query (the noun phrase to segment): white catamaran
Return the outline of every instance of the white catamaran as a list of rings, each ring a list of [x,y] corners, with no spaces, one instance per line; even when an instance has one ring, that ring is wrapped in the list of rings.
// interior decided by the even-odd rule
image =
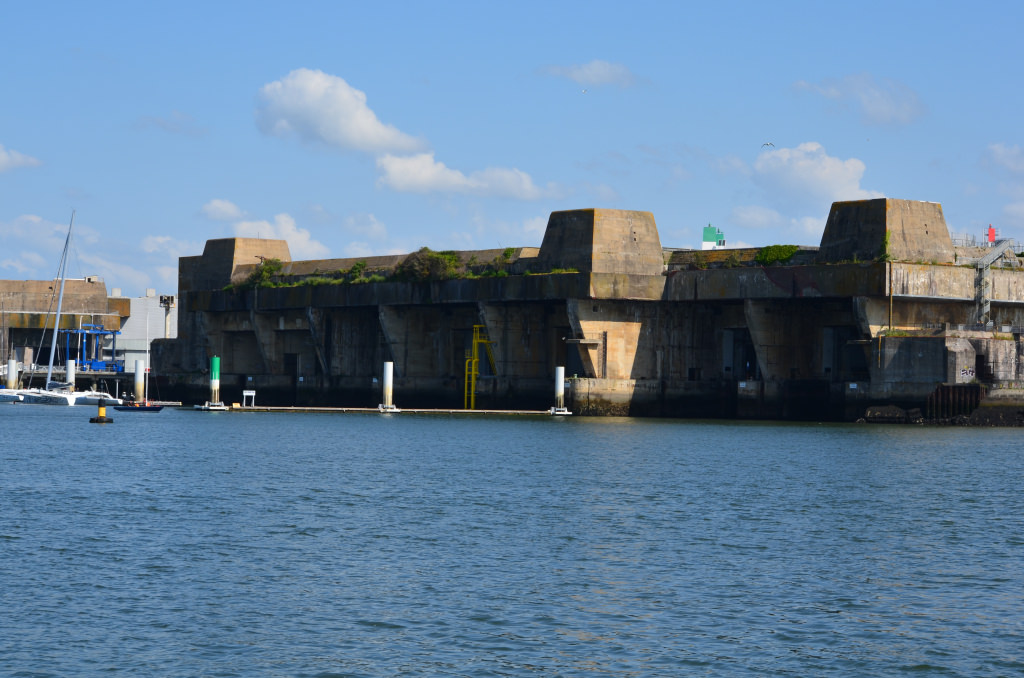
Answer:
[[[73,379],[66,382],[56,382],[52,381],[54,359],[58,339],[61,311],[65,285],[65,271],[74,218],[73,211],[58,271],[60,282],[58,301],[56,311],[45,388],[21,389],[19,393],[23,403],[73,406],[77,404],[88,405],[98,405],[101,400],[110,405],[122,404],[121,400],[105,392],[92,390],[76,391]],[[71,377],[74,371],[69,360],[66,376]]]

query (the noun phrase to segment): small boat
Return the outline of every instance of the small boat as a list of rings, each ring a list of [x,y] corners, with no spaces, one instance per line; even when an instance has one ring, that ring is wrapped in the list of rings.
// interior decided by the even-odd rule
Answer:
[[[213,402],[207,401],[202,405],[194,404],[194,409],[198,411],[228,411],[229,409],[227,405],[222,402]]]
[[[153,404],[148,401],[142,402],[127,402],[121,405],[115,405],[113,409],[124,412],[158,412],[162,410],[164,406]]]

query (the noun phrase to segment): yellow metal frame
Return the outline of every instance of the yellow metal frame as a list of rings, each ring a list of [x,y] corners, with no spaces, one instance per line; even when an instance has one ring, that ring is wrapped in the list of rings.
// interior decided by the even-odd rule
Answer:
[[[475,410],[476,381],[479,376],[480,345],[484,347],[492,373],[497,374],[493,352],[491,346],[492,342],[487,338],[485,325],[474,325],[473,330],[472,351],[466,351],[464,395],[464,409]]]

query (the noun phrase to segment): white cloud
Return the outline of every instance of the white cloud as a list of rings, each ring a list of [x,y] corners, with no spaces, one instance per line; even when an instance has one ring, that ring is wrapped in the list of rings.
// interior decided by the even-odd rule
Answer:
[[[151,277],[147,272],[139,270],[128,264],[124,258],[116,261],[94,254],[89,251],[82,251],[79,256],[82,263],[88,266],[87,275],[96,275],[103,279],[109,290],[112,286],[123,287],[141,290],[151,286]]]
[[[10,257],[0,260],[0,268],[7,269],[11,269],[21,274],[44,269],[48,263],[46,259],[36,252],[28,251],[23,251],[14,257]]]
[[[37,159],[14,150],[8,150],[0,143],[0,172],[2,172],[21,167],[30,167],[43,164]]]
[[[593,60],[586,64],[567,66],[549,66],[544,70],[550,75],[567,78],[579,84],[592,86],[601,85],[616,85],[622,87],[630,86],[635,83],[635,78],[628,68],[623,65],[600,60]]]
[[[345,230],[352,233],[364,236],[370,239],[380,241],[386,239],[388,235],[386,227],[372,214],[362,214],[347,217],[344,226]],[[353,245],[363,243],[352,243]]]
[[[730,155],[714,159],[711,163],[714,169],[723,174],[734,174],[742,176],[750,176],[750,169],[746,163],[737,156]]]
[[[1011,147],[1001,143],[991,144],[988,148],[988,157],[994,163],[1014,173],[1024,173],[1024,150],[1015,145]]]
[[[884,197],[883,193],[863,189],[860,184],[866,168],[863,162],[855,158],[845,160],[830,156],[821,145],[815,142],[805,142],[794,148],[778,148],[760,152],[748,173],[755,184],[763,190],[765,205],[749,205],[736,207],[731,211],[730,221],[738,227],[774,233],[800,245],[820,239],[829,209],[833,202],[879,198]]]
[[[794,148],[781,148],[761,153],[754,164],[754,181],[776,199],[816,207],[823,203],[885,197],[882,193],[862,189],[859,184],[865,170],[865,163],[855,158],[844,160],[829,156],[821,145],[815,142],[805,142]]]
[[[1004,206],[1003,213],[1007,220],[1013,225],[1019,227],[1024,226],[1024,202],[1016,202]]]
[[[517,169],[490,168],[467,175],[449,168],[443,163],[435,160],[433,152],[408,156],[385,155],[377,159],[377,165],[384,173],[377,182],[400,192],[426,193],[435,192],[462,193],[483,196],[507,197],[523,200],[533,200],[552,195],[556,189],[551,186],[544,190],[537,187],[529,175]]]
[[[139,294],[155,282],[172,290],[177,280],[177,257],[197,254],[202,251],[202,243],[185,242],[166,236],[150,236],[142,239],[138,245],[111,249],[108,238],[103,237],[101,232],[76,219],[67,264],[67,277],[100,276],[108,286],[135,290],[129,294]],[[0,262],[0,272],[11,271],[6,276],[29,280],[51,280],[56,273],[68,230],[68,224],[54,222],[36,215],[21,215],[10,222],[0,222],[0,251],[4,255]]]
[[[172,240],[169,236],[148,236],[142,240],[140,245],[143,251],[149,253],[160,251]]]
[[[549,216],[539,216],[524,220],[523,229],[526,234],[533,236],[538,236],[535,240],[539,243],[542,239],[545,232],[547,224],[549,220]]]
[[[594,196],[597,201],[606,204],[614,203],[621,198],[620,193],[613,187],[607,184],[600,184],[584,185],[585,189]]]
[[[323,143],[333,147],[370,153],[387,152],[413,152],[423,148],[423,143],[390,125],[382,123],[367,105],[365,93],[352,87],[343,79],[320,71],[302,68],[295,70],[282,79],[270,83],[261,88],[255,121],[264,134],[283,136],[294,134],[304,141]]]
[[[549,215],[540,215],[519,220],[509,220],[497,219],[480,212],[471,219],[474,227],[471,232],[452,233],[451,238],[459,241],[458,245],[466,249],[541,246]]]
[[[741,206],[733,208],[731,212],[731,221],[741,227],[758,229],[777,228],[780,224],[785,223],[783,217],[776,211],[767,207],[757,206]]]
[[[46,224],[42,218],[36,215],[23,215],[16,218],[11,222],[4,223],[0,229],[0,238],[5,240],[31,237],[34,233],[38,233],[42,230],[51,230],[47,227],[53,224]]]
[[[201,208],[202,213],[208,218],[219,221],[230,221],[240,219],[243,215],[242,210],[230,201],[222,199],[212,199]]]
[[[469,192],[471,188],[469,179],[459,171],[450,169],[442,163],[435,161],[433,153],[424,153],[419,155],[401,157],[386,155],[377,159],[377,166],[385,173],[378,181],[398,191],[423,193],[436,191],[445,192]]]
[[[819,241],[823,233],[825,225],[825,219],[820,217],[804,217],[791,220],[791,224],[790,231],[799,236],[812,237]]]
[[[42,252],[49,265],[44,267],[45,273],[40,272],[44,279],[49,279],[56,271],[68,232],[68,223],[59,224],[35,215],[21,215],[12,221],[4,223],[0,222],[0,240],[5,243],[4,252],[14,251],[20,241],[26,249]],[[76,223],[72,240],[73,247],[76,243],[94,243],[98,238],[96,232],[86,226]],[[46,270],[52,267],[52,271]]]
[[[800,81],[794,84],[796,89],[810,91],[841,104],[854,104],[859,110],[865,124],[907,124],[920,118],[925,112],[925,107],[916,92],[908,86],[892,79],[884,78],[877,80],[869,74],[846,75],[843,79],[826,79],[817,84]]]
[[[205,243],[180,240],[167,236],[148,236],[141,241],[140,246],[143,252],[152,254],[157,253],[175,259],[185,256],[192,256],[202,253]]]
[[[329,223],[335,220],[334,215],[326,208],[320,204],[312,204],[308,209],[311,218],[318,223]]]
[[[178,276],[179,272],[177,266],[158,266],[155,270],[160,281],[171,289],[176,289],[178,281]]]
[[[235,234],[239,237],[273,239],[279,239],[287,241],[292,258],[296,260],[308,260],[326,258],[330,252],[326,246],[312,238],[309,231],[297,227],[294,219],[289,214],[280,214],[275,216],[273,223],[265,220],[261,221],[245,221],[234,224]]]
[[[354,241],[343,247],[343,252],[345,256],[351,258],[376,256],[380,254],[368,245],[367,243]]]

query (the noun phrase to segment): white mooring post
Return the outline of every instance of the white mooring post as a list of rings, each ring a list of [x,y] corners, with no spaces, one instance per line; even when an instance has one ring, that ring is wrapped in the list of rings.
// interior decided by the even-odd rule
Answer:
[[[66,363],[66,382],[69,383],[69,388],[71,391],[75,391],[76,375],[76,361],[70,358]]]
[[[381,413],[396,413],[401,411],[393,403],[393,362],[384,362],[383,379],[383,403],[379,404],[378,408]]]
[[[564,366],[557,366],[555,374],[555,395],[556,405],[549,410],[550,415],[570,415],[571,413],[565,408],[564,403],[565,370]]]
[[[17,385],[18,375],[17,360],[8,360],[7,366],[6,383],[6,389],[16,389]]]
[[[137,359],[135,362],[134,383],[134,396],[136,401],[142,403],[145,399],[145,361],[141,359]]]

